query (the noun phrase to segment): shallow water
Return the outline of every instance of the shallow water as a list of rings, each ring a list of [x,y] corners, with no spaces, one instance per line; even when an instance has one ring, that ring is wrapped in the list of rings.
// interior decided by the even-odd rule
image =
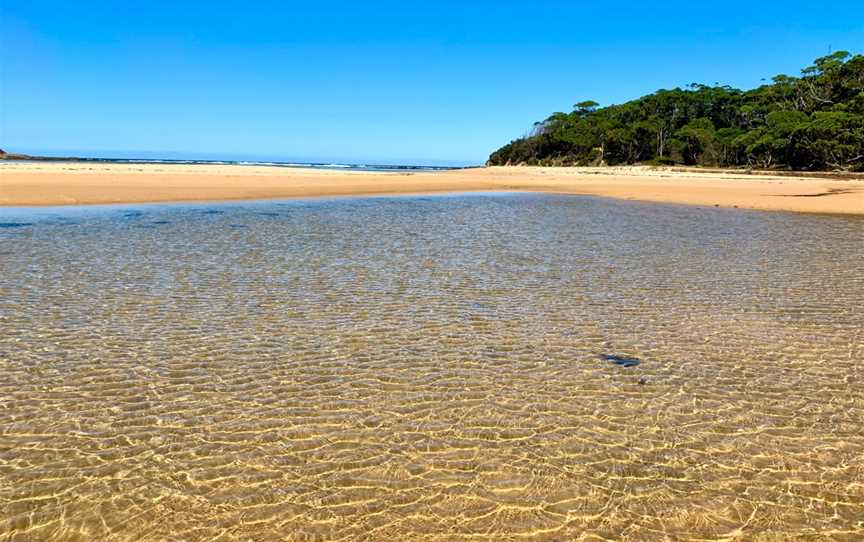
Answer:
[[[224,204],[0,210],[0,222],[21,225],[0,229],[0,540],[678,540],[860,540],[864,535],[864,227],[862,219],[643,204],[574,197],[501,194]],[[639,365],[619,366],[609,357],[638,359]]]

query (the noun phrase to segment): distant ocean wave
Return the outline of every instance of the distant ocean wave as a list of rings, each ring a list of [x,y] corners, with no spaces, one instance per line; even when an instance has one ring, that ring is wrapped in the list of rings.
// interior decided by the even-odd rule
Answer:
[[[227,165],[284,167],[297,168],[350,170],[367,171],[443,171],[457,169],[462,169],[466,166],[441,166],[419,165],[366,164],[338,163],[296,162],[262,161],[242,160],[198,160],[186,159],[112,158],[57,158],[58,161],[71,161],[124,164],[165,164],[188,165]],[[44,160],[51,160],[49,157]]]

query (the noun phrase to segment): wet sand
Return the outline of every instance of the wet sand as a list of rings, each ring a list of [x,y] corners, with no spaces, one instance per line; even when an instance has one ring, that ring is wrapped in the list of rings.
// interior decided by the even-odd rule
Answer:
[[[641,167],[599,168],[496,167],[434,172],[405,173],[319,170],[261,166],[219,165],[127,164],[15,162],[0,164],[0,206],[26,206],[294,198],[360,195],[498,191],[537,192],[590,195],[631,200],[766,210],[864,215],[864,177],[820,176],[749,175],[745,172],[687,171]]]

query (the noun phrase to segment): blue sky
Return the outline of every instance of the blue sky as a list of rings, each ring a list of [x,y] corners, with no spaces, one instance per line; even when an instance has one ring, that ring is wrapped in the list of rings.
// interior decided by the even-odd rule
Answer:
[[[482,163],[492,150],[529,130],[533,122],[588,98],[604,105],[628,100],[661,88],[717,82],[749,89],[777,73],[793,74],[832,48],[864,53],[864,0],[816,3],[798,0],[749,2],[600,2],[506,1],[365,2],[175,1],[169,2],[0,0],[0,148],[20,152],[102,155],[420,163]]]

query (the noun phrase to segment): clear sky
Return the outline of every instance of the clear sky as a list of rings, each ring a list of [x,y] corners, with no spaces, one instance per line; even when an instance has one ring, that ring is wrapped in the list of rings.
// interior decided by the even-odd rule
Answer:
[[[492,150],[529,130],[533,122],[588,98],[604,105],[628,100],[661,88],[717,82],[749,89],[778,73],[794,74],[830,49],[864,53],[864,1],[661,1],[383,1],[106,1],[0,0],[0,147],[8,151],[102,155],[426,163],[436,161],[482,163]]]

